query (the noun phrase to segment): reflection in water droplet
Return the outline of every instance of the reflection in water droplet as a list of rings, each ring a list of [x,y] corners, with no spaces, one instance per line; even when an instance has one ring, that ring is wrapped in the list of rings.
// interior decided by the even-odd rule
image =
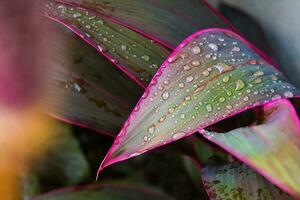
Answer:
[[[219,100],[219,102],[224,102],[226,100],[225,97],[220,97]]]
[[[216,44],[212,43],[208,44],[208,47],[214,51],[218,51],[218,46]]]
[[[290,91],[286,91],[284,94],[284,95],[286,98],[290,98],[294,96],[294,94]]]
[[[194,66],[195,66],[195,67],[200,65],[200,61],[198,60],[194,60],[190,63]]]
[[[235,90],[237,91],[243,89],[245,86],[245,84],[243,80],[239,79],[235,82],[236,86]]]
[[[143,55],[142,58],[143,60],[148,61],[150,60],[150,57],[147,55]]]
[[[169,92],[168,91],[164,91],[162,94],[162,98],[163,100],[167,100],[169,97]]]
[[[152,134],[155,132],[156,127],[153,123],[152,125],[148,127],[148,131],[151,135]]]
[[[186,82],[188,82],[188,83],[193,81],[194,79],[194,77],[193,76],[189,76],[187,77],[186,78]]]
[[[212,110],[212,106],[209,104],[206,105],[206,110],[209,112],[213,111]]]
[[[174,139],[178,139],[183,137],[187,134],[184,132],[179,132],[172,135],[173,140]]]
[[[202,51],[201,50],[199,46],[196,46],[192,47],[192,51],[194,54],[198,54]]]
[[[222,80],[225,84],[226,83],[230,80],[230,77],[228,76],[224,76]]]
[[[183,68],[186,72],[187,71],[191,69],[192,68],[188,65],[184,65]]]

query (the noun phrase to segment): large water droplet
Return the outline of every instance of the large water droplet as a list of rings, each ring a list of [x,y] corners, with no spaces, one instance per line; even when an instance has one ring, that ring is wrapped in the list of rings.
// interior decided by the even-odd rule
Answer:
[[[198,54],[202,51],[201,50],[199,46],[196,46],[192,47],[191,51],[192,49],[192,53],[197,54]]]
[[[194,79],[194,77],[193,76],[189,76],[187,77],[186,78],[186,82],[188,82],[188,83],[193,81]]]
[[[218,46],[216,44],[212,43],[208,44],[208,47],[214,51],[218,51]]]
[[[235,82],[236,87],[235,90],[237,91],[243,89],[245,86],[245,84],[243,80],[239,79]]]
[[[212,110],[212,106],[209,104],[206,105],[206,110],[209,112],[213,111]]]
[[[163,100],[167,100],[169,97],[169,92],[168,91],[164,91],[162,94],[162,98]]]
[[[152,134],[155,132],[156,126],[153,124],[148,127],[148,131],[151,135]]]

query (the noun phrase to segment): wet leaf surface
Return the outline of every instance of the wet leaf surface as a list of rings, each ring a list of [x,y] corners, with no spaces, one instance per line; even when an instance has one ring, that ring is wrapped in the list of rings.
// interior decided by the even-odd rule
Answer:
[[[170,51],[146,37],[112,21],[89,10],[81,7],[68,4],[58,3],[54,1],[49,1],[46,5],[45,13],[52,19],[64,25],[74,32],[108,58],[113,63],[128,75],[140,85],[145,88],[158,68],[168,55]]]
[[[287,100],[279,100],[265,105],[262,124],[245,128],[236,129],[229,132],[222,133],[208,132],[204,134],[206,138],[222,147],[235,156],[249,165],[264,176],[270,181],[285,191],[299,198],[300,194],[299,186],[300,182],[299,172],[300,168],[300,160],[298,155],[300,154],[300,130],[299,119],[291,103]]]
[[[247,42],[231,31],[220,29],[212,29],[196,33],[185,39],[163,64],[154,77],[123,127],[100,167],[100,171],[106,166],[141,154],[152,149],[190,135],[198,131],[202,132],[205,127],[231,116],[256,106],[282,98],[290,98],[300,93],[295,88],[287,82],[281,73],[263,59]]]
[[[294,199],[288,195],[269,182],[262,176],[258,174],[246,165],[240,162],[236,161],[235,162],[226,164],[215,164],[211,163],[205,166],[202,172],[203,181],[207,192],[211,200],[223,200],[227,199],[234,200],[263,200],[290,200]]]

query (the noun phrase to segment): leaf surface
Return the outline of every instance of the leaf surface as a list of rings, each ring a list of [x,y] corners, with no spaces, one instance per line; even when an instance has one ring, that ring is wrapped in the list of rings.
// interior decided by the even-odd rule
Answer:
[[[242,163],[236,161],[228,164],[219,165],[221,164],[211,164],[206,165],[202,172],[202,176],[205,188],[211,200],[222,200],[226,199],[235,200],[241,200],[239,199],[248,200],[260,199],[269,200],[290,200],[294,199],[276,187],[269,182],[262,176],[258,174],[246,165]]]
[[[49,1],[46,5],[45,13],[52,19],[62,24],[67,27],[78,35],[84,40],[95,48],[105,56],[140,85],[145,88],[158,68],[168,55],[170,51],[146,37],[112,21],[94,12],[79,6],[77,6],[70,4],[59,3],[55,1]]]
[[[194,0],[166,0],[162,1],[158,0],[81,0],[64,0],[67,2],[74,2],[87,8],[95,11],[119,23],[145,35],[150,38],[152,38],[157,41],[172,49],[176,47],[183,39],[200,29],[212,28],[216,27],[221,28],[232,28],[232,26],[217,13],[206,1]]]
[[[55,117],[74,124],[90,128],[102,133],[109,135],[114,136],[119,132],[124,121],[142,93],[142,89],[128,77],[117,69],[107,59],[102,56],[94,49],[80,40],[72,33],[67,31],[62,28],[52,27],[59,34],[60,38],[49,43],[54,50],[51,56],[51,68],[47,72],[51,80],[47,98],[43,100],[47,107],[46,112]]]
[[[206,132],[205,137],[222,147],[235,156],[249,165],[264,176],[270,181],[285,191],[299,198],[300,196],[300,191],[299,187],[300,181],[299,173],[300,167],[300,129],[299,120],[295,111],[291,103],[286,100],[278,100],[278,101],[264,105],[264,116],[265,118],[263,124],[254,126],[247,128],[239,128],[226,133],[222,133]]]
[[[96,184],[92,185],[75,187],[67,188],[63,190],[54,191],[41,195],[33,200],[97,200],[101,199],[106,200],[140,200],[144,199],[151,200],[170,200],[172,199],[159,191],[139,186],[128,185],[116,183],[104,183],[102,184]]]
[[[141,154],[152,149],[190,135],[198,131],[202,131],[207,126],[250,108],[281,98],[290,98],[300,93],[285,80],[282,74],[267,62],[241,37],[230,31],[222,29],[210,29],[195,33],[182,42],[162,65],[154,77],[143,95],[123,127],[100,167],[100,171],[106,166]]]

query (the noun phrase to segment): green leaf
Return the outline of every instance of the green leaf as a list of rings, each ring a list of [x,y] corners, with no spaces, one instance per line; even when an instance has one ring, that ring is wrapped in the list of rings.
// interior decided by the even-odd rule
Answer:
[[[108,200],[145,200],[143,199],[152,200],[171,200],[171,198],[164,194],[155,190],[149,188],[138,186],[130,185],[115,183],[105,183],[101,184],[96,184],[92,185],[82,186],[67,188],[63,190],[53,191],[47,194],[41,195],[33,200],[101,200],[99,199]]]
[[[105,58],[99,55],[97,51],[77,38],[73,33],[54,27],[52,28],[59,34],[59,39],[49,42],[49,48],[53,48],[51,60],[51,66],[47,73],[51,80],[47,98],[44,101],[47,107],[46,112],[55,117],[74,124],[90,128],[102,133],[113,136],[117,134],[129,113],[140,96],[142,89],[138,86],[124,74],[117,69]]]
[[[63,186],[75,184],[82,182],[90,173],[89,165],[82,151],[78,142],[71,132],[69,126],[61,124],[60,132],[57,134],[57,138],[50,142],[47,152],[45,153],[43,157],[36,161],[33,167],[33,172],[38,175],[40,182],[44,185],[59,186]]]
[[[120,132],[101,165],[100,170],[109,165],[141,154],[159,146],[164,145],[202,130],[206,127],[221,120],[250,108],[281,98],[289,98],[300,93],[285,80],[282,74],[267,62],[242,38],[230,31],[222,29],[210,29],[195,33],[182,42],[166,61],[162,65],[154,77]]]
[[[202,172],[203,181],[207,192],[211,200],[223,200],[227,199],[234,200],[257,200],[261,199],[268,200],[293,200],[290,196],[279,189],[266,180],[265,178],[258,174],[246,165],[242,163],[236,161],[228,164],[215,164],[211,163],[205,166]]]
[[[264,105],[264,120],[262,124],[245,128],[236,129],[226,133],[222,133],[206,132],[205,137],[222,147],[235,156],[249,165],[264,176],[270,181],[285,191],[297,197],[300,197],[300,190],[299,186],[300,182],[300,178],[299,174],[300,168],[300,129],[299,120],[293,106],[286,100],[281,100]]]
[[[58,3],[51,1],[46,4],[45,12],[48,16],[58,22],[64,25],[74,32],[104,55],[123,71],[139,84],[143,87],[146,87],[157,69],[168,55],[170,51],[146,37],[112,21],[90,10],[81,7],[68,4]]]
[[[76,3],[89,9],[94,10],[103,15],[119,23],[145,35],[171,48],[175,48],[182,40],[191,34],[201,29],[220,27],[218,28],[232,28],[232,26],[225,21],[206,1],[194,0],[166,0],[162,1],[158,0],[81,0],[63,0],[66,2]]]

